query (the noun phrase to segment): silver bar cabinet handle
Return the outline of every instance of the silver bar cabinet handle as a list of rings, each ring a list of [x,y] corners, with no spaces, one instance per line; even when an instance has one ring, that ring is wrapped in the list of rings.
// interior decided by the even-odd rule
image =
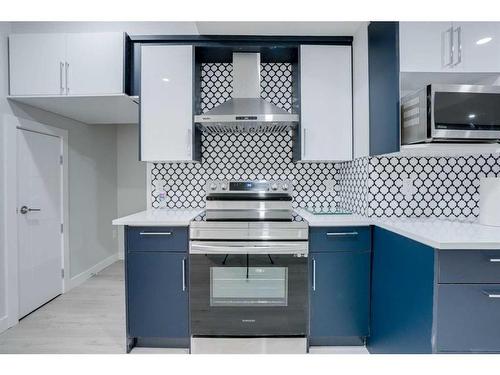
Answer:
[[[484,291],[485,294],[490,298],[500,298],[500,292],[492,292]]]
[[[460,64],[462,60],[462,49],[461,26],[455,29],[454,32],[457,32],[457,44],[458,42],[457,51],[458,49],[457,53],[458,55],[457,62],[452,65],[455,66],[456,66]]]
[[[69,64],[68,62],[67,62],[65,62],[65,73],[66,89],[66,94],[69,94],[68,76]]]
[[[192,144],[192,130],[190,129],[188,129],[187,136],[187,143],[188,157],[189,159],[192,158],[191,146]]]
[[[454,39],[453,35],[454,31],[452,26],[449,31],[450,33],[450,61],[449,65],[450,67],[453,66],[454,56]]]
[[[59,74],[60,82],[60,94],[62,94],[64,93],[63,78],[63,70],[64,64],[61,60],[60,65],[60,76]]]
[[[490,259],[489,261],[493,263],[500,263],[500,258],[490,258]]]
[[[313,257],[312,272],[312,288],[314,292],[316,289],[316,263],[314,258]]]
[[[186,258],[183,258],[182,263],[182,290],[185,291],[186,289]]]
[[[357,236],[358,234],[358,232],[354,231],[352,232],[330,232],[326,233],[327,236],[331,237],[335,237],[352,236]]]
[[[303,133],[302,142],[303,148],[302,146],[303,152],[303,156],[301,157],[305,158],[306,156],[306,129],[304,126],[302,133]]]
[[[140,235],[143,236],[171,236],[172,234],[172,232],[140,232]]]

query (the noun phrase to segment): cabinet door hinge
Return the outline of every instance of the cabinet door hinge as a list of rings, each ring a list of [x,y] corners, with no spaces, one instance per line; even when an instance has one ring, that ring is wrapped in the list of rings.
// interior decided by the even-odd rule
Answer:
[[[62,270],[61,268],[61,277],[64,278],[65,273],[63,268]]]
[[[60,163],[62,166],[63,162],[63,155],[60,155]]]
[[[61,223],[60,228],[61,233],[63,233],[64,228],[63,227],[63,223]]]

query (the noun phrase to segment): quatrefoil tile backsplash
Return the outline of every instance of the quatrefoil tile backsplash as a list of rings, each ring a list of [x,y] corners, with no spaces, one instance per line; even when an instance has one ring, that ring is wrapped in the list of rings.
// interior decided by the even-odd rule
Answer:
[[[202,163],[150,163],[151,204],[153,208],[159,207],[154,190],[155,180],[164,180],[167,194],[167,207],[172,208],[186,208],[205,207],[205,182],[212,179],[288,179],[293,181],[295,189],[293,207],[321,206],[325,207],[338,206],[356,213],[372,217],[473,217],[479,214],[479,195],[478,191],[480,178],[485,176],[500,177],[500,154],[451,157],[367,157],[340,163],[293,163],[292,158],[292,134],[243,134],[207,135],[202,136]],[[232,90],[232,65],[223,63],[202,64],[201,71],[201,111],[205,112],[231,98]],[[292,65],[284,63],[262,63],[261,68],[261,97],[288,111],[292,112]],[[411,195],[403,187],[403,179],[412,179]],[[326,189],[327,185],[333,185],[333,190]]]

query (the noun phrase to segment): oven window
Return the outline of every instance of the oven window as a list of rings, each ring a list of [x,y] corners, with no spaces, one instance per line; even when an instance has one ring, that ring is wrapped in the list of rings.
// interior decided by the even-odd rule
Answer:
[[[210,267],[210,306],[287,306],[288,288],[288,272],[287,267]]]

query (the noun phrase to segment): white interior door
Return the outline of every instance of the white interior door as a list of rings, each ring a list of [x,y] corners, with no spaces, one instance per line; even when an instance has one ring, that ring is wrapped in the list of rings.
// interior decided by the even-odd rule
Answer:
[[[62,153],[62,145],[61,138],[22,129],[18,129],[17,139],[18,181],[18,206],[19,296],[19,317],[24,316],[58,295],[62,293],[62,278],[61,271],[63,267],[62,250],[63,246],[61,229],[62,217],[62,170],[60,162],[60,157]]]

